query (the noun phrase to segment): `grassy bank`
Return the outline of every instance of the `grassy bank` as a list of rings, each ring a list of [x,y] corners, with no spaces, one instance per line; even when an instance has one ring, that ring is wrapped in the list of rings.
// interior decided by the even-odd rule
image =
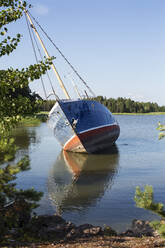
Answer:
[[[114,115],[165,115],[165,112],[150,112],[148,113],[111,113]],[[49,112],[47,111],[43,111],[37,114],[41,115],[39,114],[43,115],[41,114],[46,115],[47,115],[47,117]]]
[[[48,117],[48,112],[40,112],[33,116],[28,116],[22,119],[20,123],[20,125],[27,126],[36,126],[40,125],[41,122],[46,122],[46,121]]]
[[[113,115],[165,115],[165,112],[151,112],[149,113],[113,113]]]

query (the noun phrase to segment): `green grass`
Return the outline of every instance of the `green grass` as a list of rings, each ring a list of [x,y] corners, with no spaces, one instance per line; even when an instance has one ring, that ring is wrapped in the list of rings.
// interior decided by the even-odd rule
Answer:
[[[113,115],[165,115],[165,112],[151,112],[149,113],[113,113]]]
[[[27,126],[39,126],[41,122],[41,120],[35,117],[25,117],[27,118],[23,118],[20,122],[20,125]]]
[[[22,119],[20,123],[20,125],[27,126],[38,126],[42,123],[40,122],[46,122],[46,121],[48,117],[48,112],[41,112],[37,113],[37,114],[33,116],[29,116]]]
[[[41,115],[39,114],[48,115],[49,113],[49,111],[42,111],[37,114]]]

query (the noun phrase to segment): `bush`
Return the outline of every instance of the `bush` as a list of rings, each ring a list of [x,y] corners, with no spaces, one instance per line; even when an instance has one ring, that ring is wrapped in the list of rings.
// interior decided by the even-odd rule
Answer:
[[[139,186],[136,187],[136,190],[134,199],[137,207],[142,208],[149,210],[153,212],[161,217],[161,220],[159,221],[153,221],[149,224],[153,227],[153,229],[158,231],[158,232],[162,238],[165,238],[165,215],[164,204],[162,203],[155,203],[154,200],[153,190],[152,186],[148,185],[147,184],[142,192]]]

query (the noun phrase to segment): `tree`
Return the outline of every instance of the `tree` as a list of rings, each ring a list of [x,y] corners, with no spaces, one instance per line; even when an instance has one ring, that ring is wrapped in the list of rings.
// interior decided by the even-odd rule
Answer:
[[[11,129],[16,126],[21,119],[21,118],[34,112],[37,101],[36,97],[29,90],[29,82],[39,78],[43,74],[50,68],[51,59],[45,59],[45,61],[38,64],[31,65],[28,67],[20,70],[12,68],[8,68],[7,70],[0,70],[0,230],[1,228],[0,236],[0,240],[4,239],[6,234],[9,234],[11,229],[15,227],[23,227],[30,219],[32,210],[37,207],[37,201],[41,198],[42,194],[41,192],[36,192],[34,189],[22,190],[17,189],[14,180],[16,179],[16,175],[21,171],[29,169],[29,161],[28,157],[24,157],[16,164],[7,163],[15,158],[16,149],[17,149],[14,143],[14,139],[11,138]],[[22,17],[26,2],[21,3],[19,0],[1,0],[0,3],[1,10],[0,11],[0,37],[2,38],[0,42],[0,57],[10,55],[17,47],[21,39],[21,35],[17,33],[16,37],[12,38],[8,34],[9,32],[7,26],[9,23],[17,21],[18,19]]]
[[[165,238],[165,212],[164,205],[161,203],[155,203],[154,200],[153,190],[152,186],[148,185],[146,185],[143,193],[138,185],[136,188],[136,190],[134,199],[137,207],[146,209],[151,211],[157,214],[161,217],[161,220],[159,221],[153,221],[150,223],[153,228],[158,231],[160,235],[164,238]]]
[[[126,99],[126,98],[119,97],[116,99],[111,98],[107,99],[102,96],[98,96],[92,99],[98,101],[101,103],[105,105],[111,112],[116,113],[139,113],[158,112],[165,112],[165,106],[160,107],[157,103],[143,102],[136,102],[130,99],[131,98]]]
[[[135,195],[134,199],[137,207],[146,209],[151,211],[157,214],[161,217],[161,220],[159,221],[153,221],[150,223],[153,228],[158,231],[159,234],[164,238],[165,238],[165,211],[163,203],[155,203],[154,200],[153,190],[152,186],[148,185],[146,185],[143,193],[138,185],[136,188]],[[165,125],[161,125],[159,121],[158,126],[158,128],[157,129],[161,131],[159,135],[159,139],[165,137],[165,132],[164,134],[165,129]]]

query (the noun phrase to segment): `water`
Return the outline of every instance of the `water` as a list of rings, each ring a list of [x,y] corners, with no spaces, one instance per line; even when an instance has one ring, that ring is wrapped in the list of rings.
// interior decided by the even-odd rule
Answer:
[[[17,145],[21,146],[17,154],[17,160],[25,154],[29,154],[31,170],[19,174],[17,180],[17,186],[24,189],[32,187],[39,191],[43,191],[44,195],[40,203],[40,207],[35,211],[39,214],[49,214],[60,213],[64,218],[73,222],[76,224],[89,223],[102,226],[105,224],[109,225],[119,231],[123,231],[130,226],[132,220],[136,218],[150,220],[157,218],[157,216],[143,209],[137,208],[133,200],[136,186],[144,187],[147,184],[154,186],[155,200],[160,201],[165,204],[164,184],[165,166],[165,139],[158,141],[158,132],[156,129],[158,121],[165,124],[165,116],[122,116],[118,115],[116,118],[120,124],[121,132],[120,136],[113,151],[105,151],[105,154],[89,155],[77,154],[62,152],[60,147],[53,136],[53,132],[48,128],[46,124],[42,124],[38,127],[23,128],[19,128],[15,134]]]

